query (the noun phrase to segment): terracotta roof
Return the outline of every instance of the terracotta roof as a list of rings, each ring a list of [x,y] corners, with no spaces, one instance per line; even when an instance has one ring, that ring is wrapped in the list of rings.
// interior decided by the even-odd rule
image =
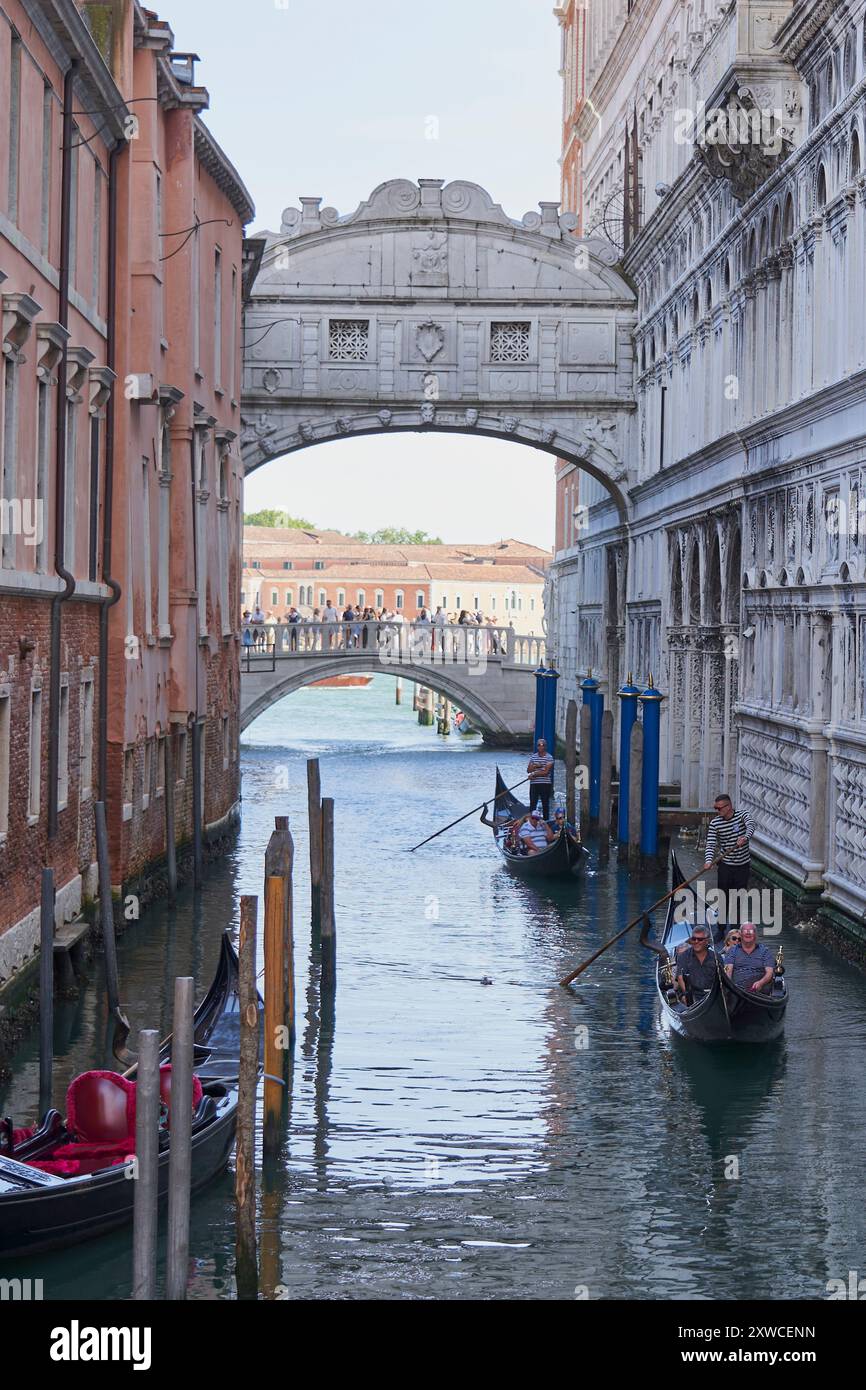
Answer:
[[[431,581],[459,582],[469,595],[470,590],[487,591],[501,584],[516,583],[541,587],[544,583],[543,576],[528,566],[514,565],[469,569],[464,565],[446,563],[439,565],[421,565],[386,571],[381,568],[360,565],[343,568],[334,567],[323,571],[287,571],[280,568],[243,568],[243,579],[274,585],[312,584],[318,588],[354,587],[360,584],[378,586],[389,585],[410,588],[416,583],[425,584]]]

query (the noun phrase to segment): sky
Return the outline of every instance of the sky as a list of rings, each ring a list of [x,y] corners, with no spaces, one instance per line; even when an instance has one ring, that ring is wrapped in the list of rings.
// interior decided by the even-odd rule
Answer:
[[[558,197],[561,102],[559,29],[551,0],[438,0],[432,6],[398,0],[164,0],[151,6],[172,25],[177,50],[198,52],[197,81],[209,88],[212,107],[203,117],[244,179],[258,210],[250,232],[279,229],[282,210],[304,196],[320,196],[342,214],[352,211],[379,183],[392,178],[468,179],[485,187],[512,218]],[[320,445],[267,465],[247,479],[246,510],[274,505],[307,516],[322,527],[374,530],[383,525],[421,527],[450,541],[515,536],[544,546],[553,543],[554,495],[551,457],[502,442],[453,435],[444,440],[405,434]]]

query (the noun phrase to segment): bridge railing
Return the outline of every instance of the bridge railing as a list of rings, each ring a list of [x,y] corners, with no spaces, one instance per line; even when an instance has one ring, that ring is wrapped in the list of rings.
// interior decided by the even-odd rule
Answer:
[[[379,658],[383,665],[427,665],[464,664],[476,668],[491,662],[512,666],[537,666],[544,658],[545,642],[543,637],[516,633],[511,626],[376,621],[372,622],[315,622],[302,620],[297,623],[251,625],[252,644],[244,644],[244,671],[271,668],[275,659],[306,658],[316,655],[351,658],[361,653]]]

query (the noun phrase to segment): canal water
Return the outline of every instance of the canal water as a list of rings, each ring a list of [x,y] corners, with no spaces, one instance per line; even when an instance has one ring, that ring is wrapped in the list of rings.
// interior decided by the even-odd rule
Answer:
[[[510,780],[520,780],[526,754],[486,751],[477,738],[443,737],[418,725],[410,707],[395,708],[392,679],[378,675],[368,688],[301,691],[270,710],[244,735],[243,825],[235,851],[212,872],[198,900],[186,893],[174,915],[159,907],[124,934],[118,956],[132,1026],[167,1026],[173,976],[193,972],[201,995],[212,973],[222,927],[236,923],[239,894],[262,891],[263,851],[277,814],[289,811],[296,848],[295,902],[298,1030],[289,1134],[262,1196],[262,1264],[267,1291],[286,1298],[824,1299],[828,1280],[866,1272],[866,1231],[861,1150],[866,1117],[866,990],[863,976],[792,929],[783,935],[792,999],[783,1042],[768,1049],[709,1049],[672,1039],[659,1029],[648,954],[631,935],[592,966],[572,993],[557,980],[663,889],[592,861],[583,881],[534,886],[511,877],[475,816],[411,855],[410,846],[492,792],[497,760]],[[334,1007],[322,1009],[309,934],[305,758],[321,758],[323,792],[336,798],[338,985]],[[14,1273],[43,1278],[45,1298],[124,1299],[130,1292],[130,1235],[128,1231],[16,1266]],[[234,1297],[232,1174],[228,1173],[193,1201],[189,1297],[203,1299]],[[106,1020],[101,966],[88,985],[57,1017],[57,1098],[71,1074],[106,1057]],[[35,1039],[13,1058],[13,1079],[0,1093],[0,1111],[32,1120],[39,1085]]]

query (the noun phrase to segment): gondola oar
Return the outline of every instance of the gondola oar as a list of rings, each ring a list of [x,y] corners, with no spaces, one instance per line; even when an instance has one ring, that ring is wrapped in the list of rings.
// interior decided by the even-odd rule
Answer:
[[[414,851],[470,816],[483,809],[492,800],[488,797],[481,803],[452,822],[438,830],[411,848],[408,852]],[[519,783],[498,793],[492,798],[494,802],[507,793],[516,790],[531,779],[527,776]]]
[[[624,928],[605,943],[571,973],[559,981],[561,986],[566,987],[585,970],[599,957],[637,925],[644,920],[648,913],[652,912],[667,902],[683,889],[720,862],[721,855],[708,866],[703,866],[693,875],[668,892],[650,907],[644,910]]]

